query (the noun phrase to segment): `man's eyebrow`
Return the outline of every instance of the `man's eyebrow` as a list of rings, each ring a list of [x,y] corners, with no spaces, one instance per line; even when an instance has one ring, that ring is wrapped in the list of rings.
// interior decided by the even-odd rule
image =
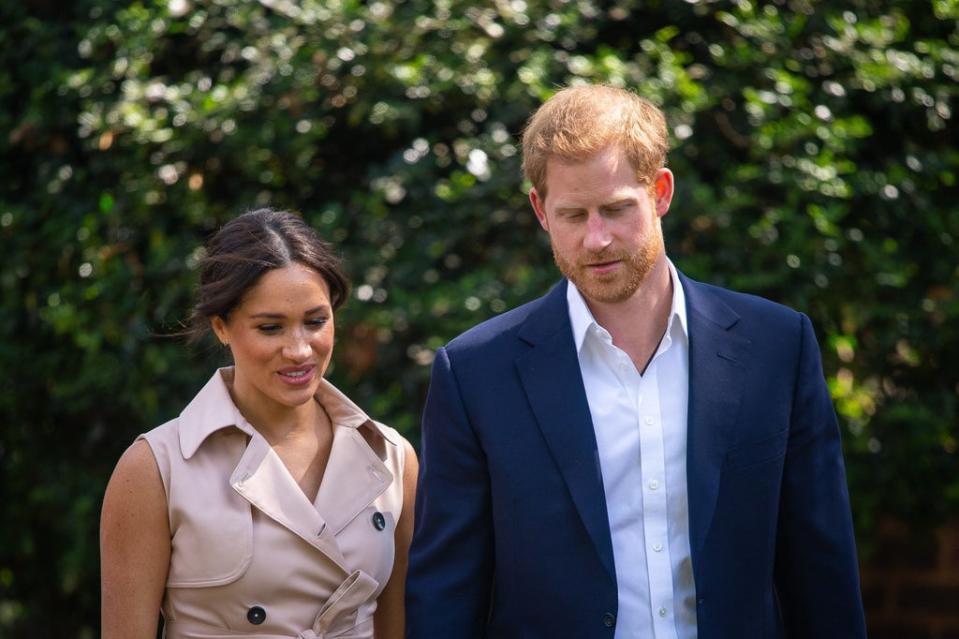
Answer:
[[[633,204],[636,200],[636,198],[631,196],[626,196],[609,202],[605,202],[599,205],[599,208],[610,208],[622,205]],[[556,211],[560,213],[579,212],[587,209],[586,207],[575,205],[558,205]]]
[[[633,203],[637,200],[632,196],[628,196],[609,202],[601,204],[601,208],[609,208]]]

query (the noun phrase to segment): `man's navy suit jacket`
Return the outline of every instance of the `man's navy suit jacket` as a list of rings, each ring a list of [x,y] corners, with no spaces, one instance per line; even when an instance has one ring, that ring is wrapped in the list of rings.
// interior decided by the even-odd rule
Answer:
[[[597,446],[570,325],[564,280],[545,296],[477,326],[437,351],[423,422],[420,477],[407,587],[407,639],[577,639],[614,637],[617,608],[616,573]],[[699,639],[851,639],[865,637],[855,546],[837,422],[823,376],[817,342],[808,317],[772,302],[681,278],[686,297],[689,335],[689,396],[687,454],[689,525]]]

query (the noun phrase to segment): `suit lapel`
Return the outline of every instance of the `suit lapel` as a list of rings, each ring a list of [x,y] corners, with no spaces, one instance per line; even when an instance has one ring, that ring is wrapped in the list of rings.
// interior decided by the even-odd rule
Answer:
[[[520,332],[520,337],[533,347],[516,359],[518,372],[539,427],[566,484],[574,504],[605,568],[614,579],[615,574],[604,489],[595,436],[573,339],[566,302],[566,285],[565,280],[548,293],[539,309],[530,315]]]
[[[689,394],[687,456],[687,470],[690,544],[695,578],[697,578],[704,544],[714,513],[719,490],[723,461],[734,434],[743,394],[743,371],[749,355],[749,340],[737,334],[734,328],[740,318],[707,287],[680,275],[686,296],[689,327]]]
[[[569,321],[565,280],[544,297],[542,306],[530,315],[520,332],[520,337],[533,348],[516,359],[518,372],[538,424],[568,488],[573,502],[601,560],[611,576],[615,575],[604,489],[596,442]],[[734,433],[743,393],[743,370],[747,363],[750,341],[734,331],[739,316],[706,287],[679,274],[686,298],[689,333],[689,394],[687,466],[690,542],[694,571],[698,575],[701,554],[716,505],[723,461]]]

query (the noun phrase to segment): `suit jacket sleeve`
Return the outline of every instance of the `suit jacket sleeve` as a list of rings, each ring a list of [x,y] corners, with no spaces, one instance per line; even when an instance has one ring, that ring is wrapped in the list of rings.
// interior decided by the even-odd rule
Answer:
[[[801,314],[801,347],[793,399],[790,433],[784,469],[775,576],[787,637],[845,638],[865,638],[866,634],[861,600],[857,558],[837,420],[823,376],[818,345],[809,318]]]
[[[448,353],[442,348],[436,352],[422,427],[421,462],[415,513],[415,528],[411,550],[406,592],[407,610],[407,638],[412,639],[468,639],[484,637],[489,611],[493,570],[493,553],[489,474],[485,454],[467,415]]]

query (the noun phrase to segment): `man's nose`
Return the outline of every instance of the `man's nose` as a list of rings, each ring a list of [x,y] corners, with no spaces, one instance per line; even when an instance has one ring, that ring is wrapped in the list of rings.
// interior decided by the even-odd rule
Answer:
[[[586,233],[584,239],[584,248],[590,251],[597,252],[603,250],[611,244],[612,238],[607,222],[602,216],[595,212],[589,212],[586,223]]]

